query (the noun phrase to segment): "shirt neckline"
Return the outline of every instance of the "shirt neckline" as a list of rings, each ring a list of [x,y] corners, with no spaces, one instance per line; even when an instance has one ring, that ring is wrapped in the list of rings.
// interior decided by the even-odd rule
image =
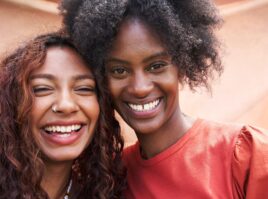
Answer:
[[[170,156],[174,153],[182,148],[188,142],[191,137],[195,136],[198,132],[196,130],[201,124],[203,120],[198,118],[194,123],[190,129],[175,143],[160,153],[153,157],[149,159],[143,159],[141,156],[140,149],[140,145],[137,141],[133,149],[135,154],[134,154],[137,161],[140,165],[145,166],[151,166],[156,164],[164,159],[168,158]]]

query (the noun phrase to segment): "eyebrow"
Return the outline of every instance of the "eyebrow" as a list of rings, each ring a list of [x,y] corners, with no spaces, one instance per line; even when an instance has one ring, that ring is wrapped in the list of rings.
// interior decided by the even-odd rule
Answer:
[[[37,75],[32,75],[30,76],[30,80],[37,79],[42,78],[40,79],[45,79],[54,80],[55,78],[53,75],[49,74],[35,74]]]
[[[73,77],[75,80],[80,80],[89,79],[94,80],[96,79],[92,76],[94,75],[89,74],[85,74],[83,75],[77,75]]]
[[[32,75],[30,76],[30,80],[37,79],[45,79],[54,80],[56,79],[55,76],[54,76],[50,74],[35,74],[37,75]],[[96,79],[92,76],[94,75],[88,74],[85,74],[81,75],[76,75],[72,77],[72,79],[77,80],[82,80],[87,79],[94,80]]]
[[[129,62],[118,58],[112,57],[108,59],[107,58],[107,62],[117,62],[123,64],[128,64]]]
[[[149,56],[150,57],[146,57],[143,61],[142,59],[142,62],[145,63],[156,58],[161,57],[165,57],[169,55],[166,51],[161,51],[163,52],[159,52]],[[107,62],[116,62],[124,64],[129,64],[129,62],[115,57],[110,57],[112,58],[107,59]]]
[[[154,54],[150,56],[145,58],[142,62],[144,63],[159,57],[165,57],[170,55],[165,51],[161,51],[163,52],[159,52]]]

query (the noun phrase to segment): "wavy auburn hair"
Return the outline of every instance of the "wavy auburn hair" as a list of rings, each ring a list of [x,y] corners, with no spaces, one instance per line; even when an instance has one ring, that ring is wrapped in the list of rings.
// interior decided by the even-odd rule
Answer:
[[[51,33],[39,36],[31,40],[1,61],[0,66],[0,172],[0,199],[16,199],[20,198],[31,199],[48,199],[47,193],[40,186],[45,166],[41,158],[39,149],[33,137],[30,126],[31,122],[30,114],[34,98],[29,83],[29,78],[32,71],[43,66],[45,61],[48,48],[52,46],[67,46],[77,51],[68,38],[62,33]],[[97,92],[100,109],[100,115],[94,136],[90,144],[83,153],[75,162],[76,168],[73,172],[73,180],[80,188],[80,192],[76,194],[78,198],[96,198],[100,199],[109,198],[121,198],[121,194],[125,186],[125,170],[122,165],[121,160],[121,155],[123,147],[123,141],[120,132],[120,128],[118,123],[114,116],[114,112],[108,95],[106,94],[107,90],[103,85],[100,86],[99,82],[103,81],[101,76],[97,76],[95,80],[97,84]],[[90,70],[96,75],[93,69]]]

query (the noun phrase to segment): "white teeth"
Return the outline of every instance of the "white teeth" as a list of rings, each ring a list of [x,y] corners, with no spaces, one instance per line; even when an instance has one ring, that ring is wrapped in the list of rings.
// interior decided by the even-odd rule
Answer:
[[[64,137],[62,138],[70,136],[70,134],[59,134],[59,137]]]
[[[144,104],[132,104],[128,103],[129,107],[135,111],[141,112],[144,111],[149,111],[155,108],[159,105],[160,101],[160,99],[157,99],[157,100]]]
[[[45,129],[45,131],[52,132],[56,132],[64,134],[65,133],[70,133],[70,132],[79,130],[82,126],[83,125],[78,125],[77,123],[77,125],[61,126],[47,126],[43,129]]]
[[[61,132],[61,128],[62,127],[58,126],[56,127],[56,131]]]
[[[72,130],[72,128],[73,127],[70,126],[66,127],[66,131],[69,132],[73,131]]]

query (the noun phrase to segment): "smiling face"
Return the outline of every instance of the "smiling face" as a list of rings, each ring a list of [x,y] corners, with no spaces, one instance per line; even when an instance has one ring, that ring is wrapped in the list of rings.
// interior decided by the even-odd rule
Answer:
[[[44,65],[33,71],[30,77],[30,85],[34,94],[34,100],[31,115],[32,122],[31,127],[34,138],[40,148],[42,153],[46,160],[53,161],[71,161],[75,159],[81,154],[91,141],[98,118],[99,114],[99,106],[95,89],[95,83],[93,75],[81,58],[74,50],[66,46],[64,47],[49,47]],[[56,108],[53,112],[52,107]]]
[[[109,85],[116,109],[127,123],[134,129],[136,133],[141,134],[153,133],[159,131],[164,131],[170,129],[176,120],[179,111],[178,96],[178,86],[179,80],[177,67],[172,63],[171,58],[157,36],[148,28],[144,24],[137,20],[127,20],[122,24],[118,34],[106,62],[108,74]]]

